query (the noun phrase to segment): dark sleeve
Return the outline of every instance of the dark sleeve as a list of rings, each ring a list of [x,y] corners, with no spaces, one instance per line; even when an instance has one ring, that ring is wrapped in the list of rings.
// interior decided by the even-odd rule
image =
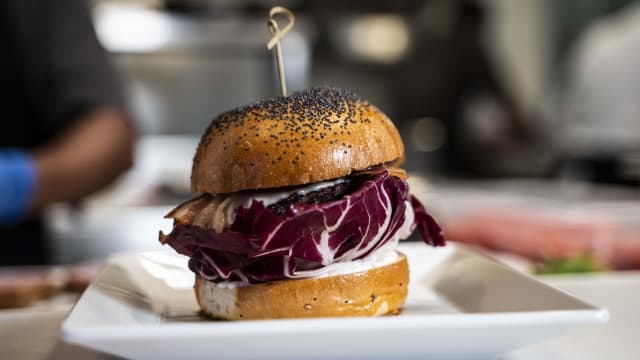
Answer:
[[[82,0],[69,0],[51,1],[45,0],[44,32],[44,89],[43,130],[49,134],[55,133],[65,128],[84,114],[98,107],[107,106],[115,106],[120,107],[124,105],[119,82],[114,69],[107,55],[97,39],[86,2]]]

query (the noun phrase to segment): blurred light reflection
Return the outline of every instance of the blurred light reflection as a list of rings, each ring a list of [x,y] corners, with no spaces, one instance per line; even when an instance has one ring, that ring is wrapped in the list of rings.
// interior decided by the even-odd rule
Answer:
[[[429,117],[425,117],[416,120],[411,129],[410,134],[410,140],[411,148],[415,151],[426,152],[435,151],[444,145],[447,137],[447,131],[442,122],[438,119]]]
[[[348,28],[347,33],[347,43],[354,57],[365,60],[369,60],[384,63],[393,63],[401,59],[405,54],[409,48],[410,42],[410,35],[408,26],[402,17],[393,15],[374,15],[364,17],[354,20]]]
[[[156,50],[167,44],[170,39],[171,33],[171,28],[167,18],[161,12],[132,5],[116,5],[102,4],[96,8],[96,16],[95,21],[96,31],[99,39],[104,46],[112,51],[119,52],[143,52]]]

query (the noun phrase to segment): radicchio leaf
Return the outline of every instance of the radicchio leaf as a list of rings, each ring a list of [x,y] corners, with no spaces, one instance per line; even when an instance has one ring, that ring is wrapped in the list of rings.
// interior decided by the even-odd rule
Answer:
[[[363,258],[390,241],[408,237],[417,225],[425,243],[435,246],[445,245],[442,230],[415,197],[409,195],[407,181],[392,176],[386,171],[368,178],[352,193],[338,200],[315,205],[307,204],[292,204],[284,215],[279,215],[264,206],[261,201],[253,201],[249,207],[240,207],[236,210],[235,219],[231,226],[220,233],[193,225],[177,224],[169,235],[167,243],[180,253],[191,257],[189,264],[191,270],[212,281],[232,280],[253,283],[313,276],[332,263],[347,261]]]

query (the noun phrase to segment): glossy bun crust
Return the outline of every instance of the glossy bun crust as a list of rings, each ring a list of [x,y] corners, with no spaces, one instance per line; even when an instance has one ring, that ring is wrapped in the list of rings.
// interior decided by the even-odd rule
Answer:
[[[374,316],[399,313],[406,300],[408,289],[409,275],[407,258],[399,252],[398,260],[390,264],[363,272],[327,277],[279,281],[243,286],[235,288],[220,286],[213,282],[207,281],[196,274],[195,291],[198,303],[204,313],[210,317],[220,319],[237,320],[291,318]]]
[[[282,97],[266,100],[222,114],[213,120],[202,137],[193,162],[191,185],[193,191],[214,194],[306,184],[345,176],[355,171],[386,163],[400,164],[404,159],[404,147],[396,127],[384,113],[352,93],[332,88],[312,88]]]

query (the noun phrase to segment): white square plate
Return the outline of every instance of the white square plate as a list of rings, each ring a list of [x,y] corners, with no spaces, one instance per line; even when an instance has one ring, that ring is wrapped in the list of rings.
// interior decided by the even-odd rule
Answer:
[[[418,243],[404,243],[399,248],[408,255],[411,271],[411,282],[407,304],[401,315],[372,318],[330,318],[297,320],[227,321],[206,321],[196,316],[197,308],[192,289],[193,276],[186,268],[186,258],[165,252],[116,255],[109,260],[104,270],[82,296],[62,326],[62,336],[66,341],[129,358],[285,359],[370,358],[493,358],[527,344],[534,343],[580,325],[605,323],[608,319],[608,313],[463,247],[450,244],[444,248],[434,249]]]

